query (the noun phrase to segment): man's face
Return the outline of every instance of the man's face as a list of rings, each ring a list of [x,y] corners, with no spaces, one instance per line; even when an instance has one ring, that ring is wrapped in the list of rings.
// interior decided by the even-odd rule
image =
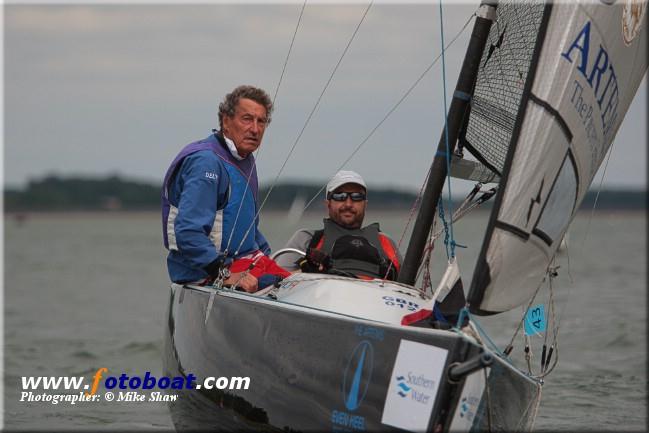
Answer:
[[[356,229],[361,227],[364,219],[365,211],[367,200],[355,201],[348,195],[344,201],[337,201],[333,199],[326,200],[329,216],[334,222],[343,227],[350,229]],[[333,193],[354,193],[356,192],[365,194],[365,190],[362,186],[352,183],[348,183],[337,188]]]
[[[242,157],[246,157],[260,146],[267,123],[267,113],[264,106],[252,100],[241,98],[235,108],[235,112],[232,117],[226,116],[223,117],[223,134],[234,142],[238,152]]]

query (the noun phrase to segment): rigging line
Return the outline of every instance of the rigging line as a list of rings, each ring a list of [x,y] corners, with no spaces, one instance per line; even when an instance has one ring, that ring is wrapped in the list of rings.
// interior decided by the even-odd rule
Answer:
[[[468,196],[458,207],[454,212],[452,221],[456,222],[466,215],[471,211],[476,208],[483,203],[479,201],[475,201],[471,202],[470,198]],[[440,229],[435,231],[433,237],[433,241],[437,240],[444,230]]]
[[[550,298],[549,313],[552,317],[552,330],[553,334],[549,356],[555,355],[551,367],[550,364],[550,359],[548,358],[545,365],[543,365],[539,374],[532,377],[541,380],[550,374],[556,366],[558,362],[558,338],[559,326],[556,320],[555,305],[554,298],[553,281],[552,277],[549,277],[549,286]],[[546,336],[550,332],[546,329]]]
[[[440,29],[442,52],[442,81],[443,93],[444,117],[444,132],[446,151],[446,160],[447,176],[448,194],[450,222],[450,256],[449,253],[448,244],[445,242],[447,254],[447,258],[451,259],[455,257],[455,243],[453,231],[453,215],[451,189],[450,162],[450,148],[448,136],[448,128],[447,103],[446,80],[445,52],[444,45],[443,9],[442,4],[442,0],[440,0],[439,3]],[[444,216],[442,213],[442,219]],[[446,226],[445,220],[444,225]]]
[[[581,246],[581,250],[583,250],[586,239],[587,239],[592,219],[593,219],[599,197],[603,186],[603,182],[605,177],[607,168],[613,151],[613,147],[615,143],[615,140],[610,146],[606,160],[603,171],[593,205],[584,236],[582,242]]]
[[[359,152],[362,147],[374,134],[382,125],[396,110],[418,85],[421,81],[435,65],[441,56],[441,52],[424,70],[415,81],[388,112],[384,116],[354,150],[347,159],[346,158],[336,171],[341,169]],[[464,31],[476,15],[475,11],[468,19],[463,26],[445,48],[445,50],[449,49]],[[306,210],[323,190],[327,186],[324,184],[305,206],[303,210]]]
[[[277,182],[303,134],[311,120],[340,65],[342,61],[349,49],[368,13],[373,4],[372,0],[365,10],[362,16],[344,50],[315,103],[300,132],[294,142],[289,152],[276,176],[271,185],[255,216],[255,220],[264,206],[277,183]],[[254,224],[254,219],[253,223],[249,226],[243,239],[245,240]]]
[[[533,303],[539,291],[541,286],[539,286],[536,290],[533,296],[528,303],[527,307],[523,310],[523,314],[521,319],[518,323],[517,327],[513,334],[509,343],[504,350],[510,349],[508,348],[513,348],[513,344],[524,323],[526,315]]]
[[[558,362],[558,337],[561,326],[560,325],[568,303],[572,294],[572,289],[574,284],[570,284],[564,305],[560,310],[558,314],[558,318],[554,325],[553,336],[554,352],[555,356],[553,365],[544,373],[542,377],[550,374]],[[600,192],[601,192],[606,172],[613,151],[614,141],[610,146],[597,192],[591,213],[589,217],[585,233],[580,248],[583,250],[585,242],[588,236],[591,222],[593,218]],[[553,310],[553,316],[556,314]],[[572,283],[572,277],[570,282]]]
[[[525,409],[521,415],[514,430],[512,431],[531,431],[536,419],[538,413],[538,409],[541,399],[541,395],[542,385],[538,385],[536,395],[533,400],[529,401]],[[534,407],[532,414],[528,418],[528,414],[532,408]],[[525,424],[529,424],[526,427]]]
[[[563,306],[559,309],[558,316],[554,324],[554,328],[553,343],[557,346],[558,336],[561,325],[560,325],[564,314],[566,310],[572,294],[573,290],[574,284],[571,277],[571,283],[568,287],[568,290],[564,301],[562,302]],[[558,350],[555,346],[555,352],[558,357]],[[553,317],[557,314],[553,310]]]
[[[549,268],[548,281],[549,296],[548,305],[548,311],[545,318],[546,324],[550,323],[550,317],[552,316],[553,321],[552,324],[554,328],[554,316],[553,312],[554,304],[554,299],[553,295],[554,291],[553,281],[557,274],[556,271],[558,266],[555,266],[556,260],[556,255],[552,257]],[[546,347],[549,331],[547,324],[543,343]]]
[[[283,67],[273,98],[273,104],[276,99],[286,70],[290,55],[292,51],[296,37],[303,15],[307,2],[307,0],[305,0],[302,6],[294,32],[292,38],[286,58]]]
[[[305,0],[302,6],[298,19],[284,63],[280,77],[276,86],[272,101],[272,105],[275,106],[275,103],[288,63],[296,37],[302,18],[307,2],[307,0]],[[249,187],[251,175],[256,168],[257,159],[261,157],[261,148],[255,155],[255,158],[246,181],[246,186],[243,195],[245,196]],[[239,217],[244,200],[242,200],[238,209],[233,226],[235,228]],[[234,230],[231,233],[226,246],[224,254],[226,255],[230,246]],[[237,249],[238,250],[243,243],[242,239],[242,242]],[[243,239],[247,237],[247,233]]]
[[[428,236],[423,253],[423,258],[421,261],[421,265],[419,268],[414,281],[417,281],[421,275],[423,275],[420,292],[424,295],[429,287],[431,296],[435,293],[432,286],[432,280],[430,276],[430,263],[432,258],[432,254],[434,249],[434,244],[435,240],[432,236],[432,229]],[[433,227],[435,227],[437,221],[437,217],[434,217],[433,222]]]
[[[558,341],[558,337],[557,336],[558,330],[556,326],[555,304],[554,297],[554,287],[552,279],[550,279],[549,284],[549,313],[548,313],[551,318],[552,322],[552,326],[553,336],[550,347],[552,351],[555,346],[556,348]],[[542,369],[541,373],[544,374],[547,372],[548,363],[546,358],[546,365],[542,365]],[[546,337],[550,333],[546,329]],[[550,352],[550,357],[552,352]],[[546,344],[544,341],[544,345]]]
[[[509,356],[499,349],[495,342],[493,342],[486,331],[482,327],[474,315],[470,313],[466,307],[461,308],[460,316],[458,319],[458,324],[465,318],[462,316],[466,315],[473,324],[478,331],[481,339],[484,337],[483,343],[485,347],[490,345],[493,352],[497,354],[503,359],[513,365]]]
[[[456,222],[471,211],[479,206],[492,196],[485,196],[491,191],[497,188],[491,188],[488,192],[484,192],[480,197],[476,198],[477,193],[483,192],[481,188],[482,184],[478,182],[472,191],[467,196],[454,212],[452,216],[452,221]],[[424,249],[422,263],[417,272],[415,279],[416,282],[424,270],[428,270],[429,265],[434,242],[438,239],[441,234],[445,232],[445,227],[438,230],[434,229],[439,216],[436,213],[426,244],[426,248]],[[423,193],[423,187],[426,183],[430,174],[430,169],[415,202],[415,208]],[[413,208],[407,224],[402,233],[398,246],[399,247],[405,233],[412,219]],[[442,221],[445,226],[447,224],[442,215]],[[445,238],[445,244],[448,245],[448,239]],[[443,208],[442,204],[439,208]],[[422,287],[426,287],[425,283]]]
[[[411,207],[409,214],[408,220],[402,232],[399,240],[397,244],[397,250],[400,250],[400,247],[404,239],[407,230],[412,221],[415,214],[417,208],[420,204],[423,194],[424,188],[431,173],[431,169],[429,168],[423,183],[416,198]],[[385,274],[384,279],[386,279],[393,265],[392,261],[390,261],[390,264]]]
[[[487,422],[488,432],[492,432],[492,403],[490,389],[490,384],[489,379],[486,368],[483,368],[483,371],[485,383],[485,387],[487,399],[486,409],[487,415]]]
[[[525,359],[527,364],[528,370],[529,375],[531,376],[532,374],[531,359],[532,353],[531,340],[527,334],[524,335],[525,347]]]

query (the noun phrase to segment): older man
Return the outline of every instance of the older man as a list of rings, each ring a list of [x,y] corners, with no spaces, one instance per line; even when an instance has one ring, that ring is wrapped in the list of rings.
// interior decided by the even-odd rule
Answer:
[[[383,278],[395,280],[400,268],[401,257],[395,243],[386,235],[380,231],[378,222],[362,228],[367,202],[367,189],[365,181],[358,173],[351,171],[340,171],[327,183],[325,203],[330,217],[324,219],[324,228],[320,230],[298,230],[284,247],[297,249],[306,253],[305,258],[295,253],[287,253],[277,258],[277,262],[283,267],[290,270],[300,269],[305,272],[324,272],[348,274],[361,278]]]
[[[169,251],[167,263],[170,278],[173,282],[204,284],[219,278],[248,292],[252,292],[289,274],[266,256],[270,251],[269,244],[258,228],[257,204],[258,182],[253,152],[260,146],[266,128],[270,122],[273,105],[267,93],[261,89],[250,86],[239,86],[226,96],[219,108],[220,129],[204,139],[185,146],[170,165],[164,180],[162,199],[162,220],[164,244]]]

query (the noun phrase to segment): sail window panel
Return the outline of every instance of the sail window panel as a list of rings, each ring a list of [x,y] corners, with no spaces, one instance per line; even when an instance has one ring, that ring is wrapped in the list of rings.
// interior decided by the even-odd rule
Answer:
[[[516,227],[525,233],[530,234],[536,223],[564,158],[568,151],[570,143],[556,120],[542,107],[530,101],[509,172],[507,183],[503,195],[501,207],[498,214],[498,220],[506,224]]]
[[[569,157],[566,157],[555,183],[545,205],[536,228],[549,238],[552,242],[560,240],[572,217],[577,197],[577,177],[574,166]]]
[[[467,124],[460,141],[473,155],[500,175],[503,171],[509,146],[521,103],[524,88],[531,65],[545,5],[540,1],[502,1],[498,3],[496,20],[492,26],[481,60]]]

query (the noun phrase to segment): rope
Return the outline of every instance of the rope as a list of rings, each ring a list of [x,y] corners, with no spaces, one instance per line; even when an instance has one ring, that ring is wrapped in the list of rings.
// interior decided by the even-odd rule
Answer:
[[[487,422],[488,432],[492,432],[492,406],[491,399],[490,386],[487,373],[487,369],[483,367],[483,372],[485,381],[485,385],[487,400],[486,408],[487,416]]]
[[[475,201],[472,201],[474,195],[473,190],[460,205],[453,215],[453,222],[457,221],[463,217],[489,199],[495,194],[497,188],[491,188]],[[435,240],[442,234],[444,230],[440,229],[433,235],[433,240]]]
[[[332,80],[348,50],[356,36],[360,27],[374,2],[372,0],[368,5],[363,14],[344,50],[329,77],[318,98],[306,120],[300,132],[296,138],[289,152],[275,178],[272,183],[253,220],[246,231],[239,248],[243,243],[250,231],[255,224],[254,223],[263,208],[274,188],[277,184],[280,177],[294,151],[299,141],[311,120]]]
[[[553,338],[550,347],[550,356],[555,353],[554,362],[549,369],[548,366],[550,360],[547,359],[541,370],[540,378],[543,378],[552,372],[558,361],[558,337],[559,327],[556,320],[554,297],[553,280],[556,275],[555,267],[549,277],[549,310],[548,315],[551,315],[553,334]],[[546,338],[548,333],[546,329]]]
[[[542,386],[539,386],[537,390],[537,394],[535,402],[535,406],[534,410],[529,427],[530,432],[534,427],[535,422],[537,418],[539,409],[540,409],[541,396],[542,392]]]
[[[422,262],[415,279],[416,282],[423,273],[422,287],[420,291],[425,291],[426,287],[431,287],[432,292],[432,285],[429,266],[432,258],[432,252],[434,247],[434,243],[445,230],[444,227],[442,229],[435,231],[435,227],[437,222],[437,218],[435,218],[423,254]],[[485,192],[475,200],[477,193],[481,191],[482,183],[477,183],[474,188],[467,196],[452,216],[454,222],[458,220],[489,199],[495,194],[497,188],[492,188]]]
[[[430,174],[430,168],[422,185],[413,204],[410,209],[408,219],[404,228],[402,231],[400,238],[397,244],[397,250],[400,250],[401,245],[405,237],[406,232],[412,221],[415,214],[416,210],[420,203],[423,196],[424,187],[427,182],[428,178]],[[393,265],[393,263],[391,262],[385,275],[384,274],[384,279],[386,279],[390,272]],[[424,291],[424,287],[422,287],[422,292]]]
[[[560,327],[556,317],[556,311],[554,299],[554,290],[552,282],[556,275],[556,271],[557,267],[548,267],[549,306],[546,320],[547,324],[543,343],[546,348],[550,325],[552,329],[552,340],[550,346],[550,356],[554,355],[553,362],[550,367],[550,358],[544,360],[542,355],[542,364],[539,374],[534,374],[532,370],[530,357],[532,353],[529,336],[525,335],[524,339],[526,343],[526,360],[530,377],[541,380],[552,372],[558,361],[558,334]],[[509,343],[503,352],[508,356],[513,347],[513,343],[520,331],[530,308],[534,302],[540,289],[540,285],[539,287],[527,305],[523,310],[523,315]]]
[[[447,182],[448,188],[449,214],[451,215],[450,232],[450,237],[451,243],[449,256],[448,239],[448,235],[445,235],[445,241],[447,256],[448,259],[455,257],[455,243],[453,231],[452,210],[451,180],[450,173],[450,148],[448,134],[448,116],[445,114],[444,118],[444,122],[446,154]],[[447,107],[446,78],[445,53],[444,44],[443,12],[442,1],[440,0],[439,5],[440,28],[442,52],[441,51],[442,61],[442,75],[443,95],[444,113],[448,112]],[[440,213],[446,232],[446,222],[443,213],[443,200],[440,200]]]
[[[539,286],[523,311],[523,314],[521,319],[518,323],[517,327],[513,334],[509,343],[505,348],[505,352],[510,351],[513,346],[514,341],[521,329],[524,323],[527,312],[533,303],[538,293],[540,286]]]
[[[268,199],[286,165],[317,108],[332,79],[348,50],[360,27],[373,3],[372,1],[366,9],[361,19],[316,102],[298,136],[292,146],[282,166],[278,172],[258,210],[255,215],[255,217],[246,231],[241,242],[237,248],[237,252],[250,232],[256,220]],[[343,168],[360,150],[363,146],[411,93],[437,62],[446,50],[450,48],[465,30],[476,15],[475,11],[467,20],[462,27],[446,47],[442,44],[442,52],[425,69],[390,110],[386,114],[339,167],[337,171]],[[280,79],[277,86],[274,97],[277,96],[279,89],[293,45],[306,4],[305,0],[298,21]],[[308,202],[304,208],[305,211],[324,189],[326,185],[325,183]],[[421,196],[422,191],[413,205],[409,222],[411,222],[414,211]],[[398,247],[400,247],[408,226],[406,226],[399,242]],[[227,254],[232,238],[232,232],[225,251]],[[246,190],[248,188],[250,176],[249,174]],[[241,206],[240,207],[235,222],[240,214]],[[261,152],[259,151],[256,156],[260,156]]]
[[[486,332],[480,325],[476,318],[470,313],[467,307],[463,307],[460,311],[456,327],[464,322],[464,320],[468,317],[471,323],[473,323],[479,332],[481,338],[484,337],[491,347],[490,348],[493,352],[497,353],[500,357],[507,361],[511,364],[511,361],[507,355],[497,347],[497,345],[491,340]]]
[[[547,341],[549,333],[548,330],[548,326],[550,323],[550,315],[554,304],[553,297],[553,288],[552,281],[556,274],[556,269],[559,268],[554,266],[555,262],[555,256],[552,257],[551,264],[552,266],[548,268],[548,273],[549,277],[548,281],[549,287],[549,295],[548,310],[545,317],[546,321],[546,330],[543,341],[544,350],[547,345]],[[543,364],[542,366],[542,372],[543,370]],[[554,325],[554,322],[551,323]]]
[[[581,249],[583,250],[585,242],[588,236],[589,231],[592,219],[593,219],[596,208],[601,191],[603,186],[603,182],[605,177],[607,168],[610,160],[610,158],[613,152],[613,148],[615,141],[611,145],[609,149],[604,167],[598,188],[590,215],[588,221],[583,240],[582,241]]]
[[[554,368],[557,364],[558,360],[558,335],[561,328],[560,324],[562,320],[565,310],[572,294],[573,284],[571,277],[571,283],[568,287],[568,289],[565,302],[563,307],[560,311],[557,319],[556,314],[556,308],[554,307],[553,288],[552,281],[550,281],[549,286],[551,296],[552,304],[553,330],[553,347],[555,356],[553,365],[549,368],[547,370],[541,377],[546,376],[551,373]]]
[[[291,41],[289,48],[283,67],[278,84],[277,84],[275,92],[273,98],[273,104],[276,98],[284,76],[288,62],[290,54],[292,51],[296,37],[303,15],[307,2],[307,0],[305,0],[302,6],[298,20]]]
[[[426,289],[430,288],[431,297],[433,295],[433,291],[432,280],[430,272],[430,264],[432,257],[432,253],[434,249],[434,242],[435,240],[433,236],[432,229],[429,233],[428,239],[423,253],[424,257],[421,265],[416,276],[415,280],[416,282],[423,271],[422,284],[420,291],[425,294]],[[436,217],[433,222],[433,229],[436,224]]]
[[[497,188],[491,188],[475,200],[477,193],[481,191],[482,184],[478,182],[463,201],[458,207],[452,216],[452,221],[456,222],[470,212],[495,195]],[[416,276],[415,281],[419,280],[422,270],[426,269],[429,277],[430,274],[428,269],[434,245],[434,243],[444,231],[444,228],[435,232],[434,230],[437,220],[435,219],[426,244],[423,254],[424,258]],[[429,170],[426,178],[420,190],[410,211],[408,220],[402,232],[397,248],[399,249],[414,215],[416,209],[421,200],[423,193],[424,187],[427,182],[430,171]],[[421,290],[423,292],[429,283],[423,282]],[[463,247],[462,245],[456,244],[456,246]]]
[[[274,106],[288,63],[301,21],[307,2],[307,0],[305,0],[302,6],[294,32],[291,41],[278,82],[276,86],[272,101],[273,106]],[[246,180],[246,185],[244,191],[244,197],[246,194],[250,184],[250,180],[253,172],[256,168],[256,164],[261,155],[261,148],[255,155],[255,159],[250,171]],[[234,232],[232,229],[223,255],[227,256]],[[235,228],[241,211],[244,200],[242,200],[238,209],[233,226]],[[248,235],[247,231],[235,253],[235,257],[237,255],[239,249]]]
[[[397,109],[405,100],[434,66],[441,57],[441,52],[423,71],[410,87],[405,92],[395,104],[369,133],[354,150],[347,159],[346,158],[336,171],[341,170],[360,150],[363,146],[374,134],[382,125]],[[446,47],[445,50],[451,47],[458,37],[462,34],[476,14],[475,11],[468,19],[452,40]],[[305,211],[322,192],[326,186],[326,182],[314,195],[307,203],[304,208]]]
[[[536,395],[532,401],[531,399],[525,410],[521,415],[521,416],[514,431],[531,431],[536,419],[540,405],[541,398],[541,394],[542,386],[538,385]],[[534,410],[530,418],[529,417],[530,421],[526,429],[525,426],[527,418],[527,414],[529,413],[532,406],[534,406]]]

